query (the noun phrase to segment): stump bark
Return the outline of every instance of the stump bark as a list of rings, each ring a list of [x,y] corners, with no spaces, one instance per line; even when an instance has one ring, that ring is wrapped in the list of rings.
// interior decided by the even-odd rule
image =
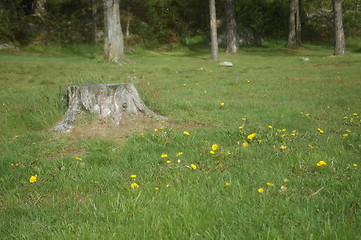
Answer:
[[[115,124],[119,126],[122,116],[126,114],[135,115],[143,114],[153,118],[165,119],[167,118],[155,113],[148,108],[141,99],[133,83],[117,83],[113,84],[94,84],[68,87],[67,91],[68,107],[63,120],[52,129],[57,132],[70,132],[77,115],[84,111],[97,114],[101,118],[106,118],[111,120]]]

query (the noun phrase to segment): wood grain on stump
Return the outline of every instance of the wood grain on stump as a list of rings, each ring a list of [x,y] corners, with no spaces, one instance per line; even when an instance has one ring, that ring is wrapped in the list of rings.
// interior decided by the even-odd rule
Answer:
[[[117,83],[113,84],[94,84],[68,87],[67,92],[68,104],[68,108],[62,121],[54,127],[54,131],[59,132],[70,132],[77,115],[82,112],[89,112],[97,114],[101,118],[106,118],[111,120],[115,125],[119,125],[123,114],[138,115],[142,114],[153,118],[166,119],[166,118],[151,111],[144,103],[141,99],[133,83]]]

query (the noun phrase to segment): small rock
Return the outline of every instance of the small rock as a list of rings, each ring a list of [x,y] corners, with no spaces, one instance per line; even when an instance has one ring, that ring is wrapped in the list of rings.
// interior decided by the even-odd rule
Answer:
[[[233,67],[233,64],[230,62],[221,62],[217,65],[229,67]]]
[[[20,49],[12,45],[8,44],[4,43],[6,44],[1,44],[0,46],[0,50],[6,50],[10,49],[11,50],[20,51]]]

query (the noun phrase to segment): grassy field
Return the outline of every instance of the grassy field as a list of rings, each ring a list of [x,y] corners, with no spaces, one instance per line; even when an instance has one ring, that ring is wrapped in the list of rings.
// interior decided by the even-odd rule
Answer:
[[[354,40],[348,44],[348,55],[344,57],[329,57],[333,52],[332,46],[327,44],[306,44],[300,49],[283,49],[283,43],[267,43],[262,47],[245,47],[236,55],[221,54],[222,61],[232,61],[235,67],[222,67],[209,60],[209,49],[193,46],[165,47],[154,50],[139,49],[128,56],[129,62],[122,66],[102,62],[101,48],[74,46],[24,49],[20,52],[0,52],[0,188],[0,239],[326,239],[361,239],[361,41]],[[168,121],[136,119],[117,127],[86,115],[77,120],[74,132],[62,134],[54,133],[51,128],[61,120],[66,109],[64,95],[66,87],[77,83],[134,82],[142,98],[151,109],[162,115],[169,117]]]

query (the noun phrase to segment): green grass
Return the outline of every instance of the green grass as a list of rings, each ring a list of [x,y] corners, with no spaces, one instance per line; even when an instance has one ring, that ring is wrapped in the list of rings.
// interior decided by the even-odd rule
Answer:
[[[346,57],[328,57],[334,52],[330,44],[306,44],[300,49],[284,49],[284,43],[267,43],[262,47],[244,47],[237,55],[221,54],[222,60],[233,62],[234,68],[221,67],[209,60],[210,55],[206,47],[196,47],[190,42],[179,47],[154,50],[141,49],[129,56],[129,63],[122,66],[102,62],[101,47],[74,46],[27,49],[21,52],[0,52],[0,122],[1,126],[0,143],[0,239],[278,239],[361,239],[361,171],[361,67],[360,41],[352,40]],[[170,118],[167,122],[157,122],[158,132],[150,127],[141,134],[135,133],[122,142],[109,138],[87,137],[52,133],[51,128],[61,119],[66,108],[64,93],[67,86],[75,84],[133,81],[149,108]],[[210,154],[213,144],[220,146],[214,154]],[[38,176],[36,183],[28,182],[32,175]],[[257,134],[253,141],[247,138],[252,132]],[[130,187],[134,181],[140,186],[136,190]],[[321,167],[316,165],[323,160],[328,164]],[[243,146],[244,141],[249,143],[248,147]],[[178,151],[185,154],[176,157]],[[197,166],[196,170],[191,169],[192,164]],[[133,174],[138,176],[134,179],[129,178]]]

